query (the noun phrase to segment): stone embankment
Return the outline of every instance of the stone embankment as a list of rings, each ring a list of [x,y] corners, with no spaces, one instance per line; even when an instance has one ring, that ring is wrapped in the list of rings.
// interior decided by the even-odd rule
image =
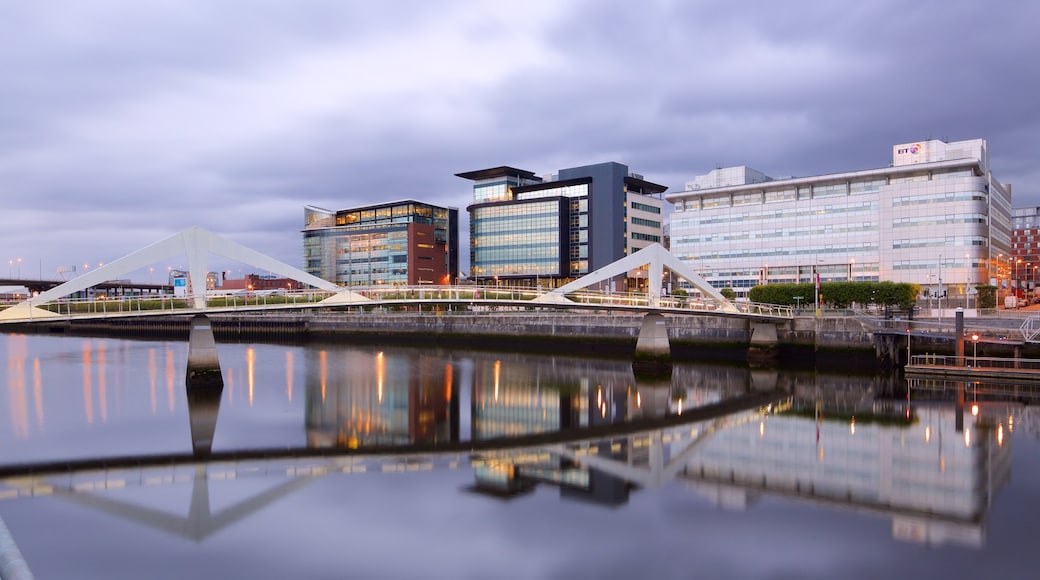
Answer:
[[[594,356],[632,355],[644,317],[641,313],[605,312],[601,313],[493,311],[485,312],[354,312],[242,315],[210,315],[217,341],[246,340],[281,342],[341,342],[466,347],[519,350],[527,352],[558,352]],[[738,360],[746,357],[750,348],[764,346],[751,339],[756,332],[769,336],[765,348],[772,355],[789,359],[827,355],[873,359],[875,348],[871,331],[858,319],[849,317],[801,318],[774,322],[754,323],[745,318],[725,316],[664,316],[672,355],[675,359],[704,358]],[[145,338],[187,338],[190,327],[190,317],[171,317],[42,323],[19,329],[34,332],[61,332]]]

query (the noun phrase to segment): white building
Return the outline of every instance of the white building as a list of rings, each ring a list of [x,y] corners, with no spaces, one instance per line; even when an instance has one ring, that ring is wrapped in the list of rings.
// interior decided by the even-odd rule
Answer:
[[[985,139],[951,142],[931,140],[893,146],[891,166],[819,176],[775,179],[747,167],[716,169],[687,183],[683,191],[665,195],[676,206],[671,225],[671,252],[690,263],[717,288],[731,287],[742,297],[753,286],[764,283],[811,282],[818,271],[821,281],[841,280],[914,282],[933,293],[947,291],[949,298],[962,299],[979,284],[998,284],[1000,262],[1010,255],[1011,185],[1000,183],[989,171],[989,157]]]

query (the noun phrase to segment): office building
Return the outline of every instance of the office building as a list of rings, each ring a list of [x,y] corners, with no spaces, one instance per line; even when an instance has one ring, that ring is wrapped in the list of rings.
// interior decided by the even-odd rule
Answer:
[[[888,281],[920,284],[930,295],[947,295],[950,305],[970,305],[977,285],[996,285],[1005,274],[1000,265],[1011,253],[1011,186],[1000,182],[991,174],[986,140],[955,141],[930,140],[893,146],[891,166],[809,177],[773,178],[746,167],[716,169],[685,184],[683,191],[665,195],[676,206],[671,222],[671,251],[694,266],[715,288],[731,287],[741,297],[757,284],[809,282],[819,277],[820,281]]]
[[[412,200],[402,201],[335,211],[309,206],[305,207],[305,226],[303,230],[304,262],[306,272],[343,286],[454,284],[458,277],[458,209],[441,207]]]
[[[1040,280],[1040,207],[1013,208],[1012,215],[1011,261],[1004,269],[1009,274],[1008,278],[1009,282],[1007,289],[1013,289],[1020,299],[1031,299],[1035,297],[1037,285]]]
[[[663,241],[663,200],[658,196],[668,188],[645,180],[622,164],[611,162],[561,170],[556,174],[540,178],[530,171],[504,166],[455,174],[473,181],[473,204],[468,207],[470,215],[470,234],[471,278],[483,283],[504,282],[513,285],[557,285],[580,277],[649,245]]]

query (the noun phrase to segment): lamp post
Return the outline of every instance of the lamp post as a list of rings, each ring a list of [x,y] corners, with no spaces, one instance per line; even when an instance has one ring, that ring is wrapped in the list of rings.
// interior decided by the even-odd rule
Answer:
[[[1018,273],[1017,271],[1018,265],[1022,263],[1022,259],[1017,259],[1014,265],[1014,271],[1013,269],[1014,277],[1014,284],[1016,300],[1018,299],[1020,283],[1020,280],[1018,280]]]
[[[977,367],[977,343],[979,339],[979,335],[977,333],[973,333],[971,338],[973,345],[973,356],[972,365]]]
[[[941,326],[942,321],[942,298],[943,294],[942,285],[942,268],[943,264],[942,255],[940,252],[939,256],[938,269],[938,294],[937,299],[938,321]]]

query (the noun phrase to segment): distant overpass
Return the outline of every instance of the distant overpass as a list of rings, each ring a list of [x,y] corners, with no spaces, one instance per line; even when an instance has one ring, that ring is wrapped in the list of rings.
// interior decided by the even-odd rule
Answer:
[[[126,295],[172,293],[173,287],[168,284],[157,284],[110,280],[97,283],[89,288],[117,295]],[[30,294],[44,293],[65,283],[69,280],[52,280],[38,279],[6,278],[0,277],[0,287],[25,287]]]

